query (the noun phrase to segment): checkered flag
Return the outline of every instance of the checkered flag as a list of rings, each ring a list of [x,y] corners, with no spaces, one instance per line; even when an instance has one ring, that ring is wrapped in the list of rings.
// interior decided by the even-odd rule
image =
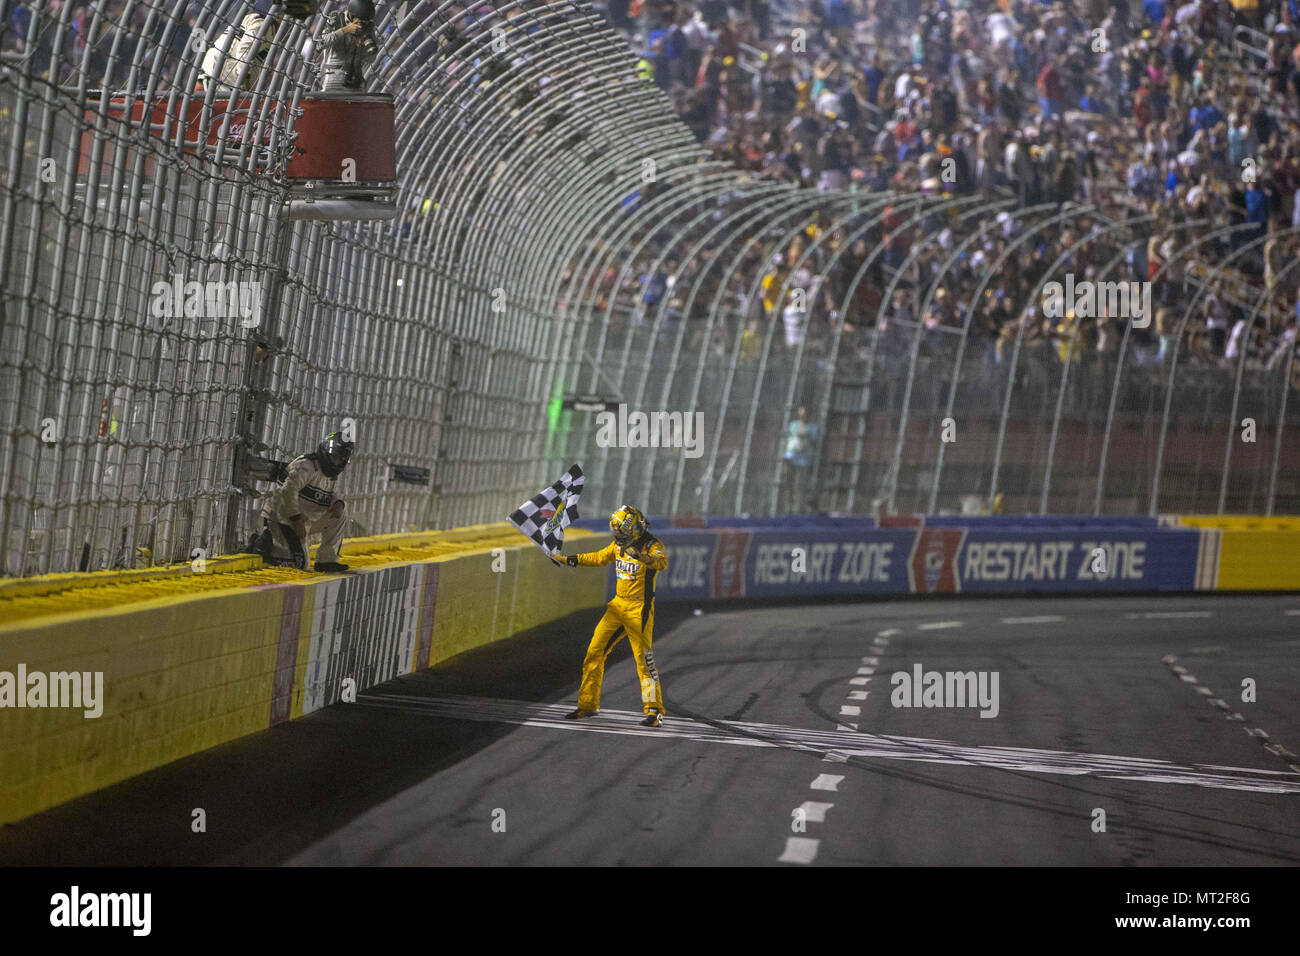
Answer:
[[[509,516],[508,520],[549,555],[558,554],[562,548],[564,528],[579,518],[578,504],[585,481],[585,477],[579,465],[574,464],[560,479],[525,502]]]

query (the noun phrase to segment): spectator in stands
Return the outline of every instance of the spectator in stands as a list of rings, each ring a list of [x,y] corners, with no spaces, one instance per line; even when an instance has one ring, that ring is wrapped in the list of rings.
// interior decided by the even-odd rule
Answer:
[[[1231,43],[1234,22],[1226,4],[1212,0],[1150,0],[1131,28],[1128,4],[1083,0],[1050,3],[914,0],[904,9],[884,0],[818,3],[796,0],[776,14],[782,26],[767,43],[753,4],[680,0],[674,10],[690,56],[686,71],[669,72],[667,88],[694,134],[715,153],[762,179],[797,182],[823,191],[892,189],[954,195],[977,190],[989,200],[1012,194],[1018,204],[1095,202],[1117,219],[1141,213],[1153,217],[1148,225],[1101,239],[1044,231],[1039,241],[1020,245],[999,267],[1005,275],[973,311],[971,332],[1001,355],[1023,325],[1029,355],[1061,358],[1060,330],[1020,313],[1036,278],[1072,242],[1085,244],[1095,267],[1119,257],[1118,272],[1147,280],[1168,263],[1164,276],[1211,275],[1242,236],[1192,244],[1226,222],[1253,222],[1258,236],[1272,224],[1300,222],[1300,136],[1291,124],[1300,116],[1300,49],[1289,31],[1271,33],[1268,95],[1261,98]],[[910,209],[871,228],[854,243],[879,251],[841,316],[813,310],[810,326],[790,326],[808,351],[828,345],[833,327],[856,338],[839,356],[859,356],[872,343],[881,362],[908,353],[918,324],[936,344],[951,337],[936,336],[1009,242],[1022,236],[1027,223],[1007,214],[943,278],[948,298],[916,318],[911,290],[923,289],[942,257],[907,258],[910,247],[938,228],[931,216],[909,220]],[[1067,356],[1094,355],[1102,362],[1117,349],[1122,322],[1105,317],[1070,327],[1077,340]],[[1203,354],[1226,345],[1226,325],[1237,314],[1220,303],[1185,327],[1180,359],[1198,335]],[[771,302],[795,256],[783,250],[778,264],[763,267],[760,330],[786,321],[786,303]],[[821,299],[839,304],[854,276],[843,255],[826,276]],[[1180,278],[1160,304],[1177,318],[1200,286]],[[922,276],[899,284],[900,297],[879,311],[879,292],[905,262]],[[1171,355],[1154,328],[1130,342],[1134,354]],[[828,243],[815,247],[805,266],[816,277],[831,258]],[[1260,281],[1257,255],[1233,261],[1249,283]],[[1244,160],[1255,161],[1258,183],[1242,183]],[[792,24],[806,27],[806,46],[788,32]],[[752,274],[735,276],[737,302]],[[749,314],[729,334],[749,336]],[[1286,254],[1300,254],[1300,242],[1284,240]],[[1279,322],[1260,333],[1278,341]],[[1272,16],[1282,0],[1262,0]],[[956,182],[944,177],[950,159]],[[941,355],[925,343],[923,355]]]

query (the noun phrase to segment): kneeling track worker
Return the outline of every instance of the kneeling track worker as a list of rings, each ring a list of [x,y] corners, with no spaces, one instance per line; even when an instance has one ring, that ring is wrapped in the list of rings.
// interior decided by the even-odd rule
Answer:
[[[655,577],[669,566],[664,543],[650,534],[645,517],[638,509],[625,505],[611,516],[610,527],[615,541],[600,551],[567,555],[565,562],[569,566],[602,566],[615,563],[617,580],[616,593],[596,627],[584,661],[577,709],[566,716],[569,720],[591,717],[599,710],[602,683],[606,659],[624,635],[628,636],[640,680],[645,726],[661,726],[665,710],[659,676],[652,652],[654,617]]]
[[[307,546],[309,534],[320,532],[321,542],[316,554],[314,569],[319,572],[333,573],[347,570],[348,566],[337,561],[346,525],[345,501],[335,496],[336,485],[353,452],[354,444],[344,440],[339,432],[333,432],[322,441],[315,452],[295,458],[288,465],[282,482],[266,497],[261,514],[264,529],[253,545],[268,564],[293,566],[305,570],[307,566]]]

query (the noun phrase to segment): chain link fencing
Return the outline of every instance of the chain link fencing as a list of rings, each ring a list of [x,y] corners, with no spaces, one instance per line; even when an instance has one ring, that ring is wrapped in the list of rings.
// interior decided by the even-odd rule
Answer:
[[[937,191],[812,190],[760,179],[710,158],[589,3],[508,2],[489,9],[413,2],[381,8],[367,93],[392,96],[397,176],[388,191],[360,199],[392,206],[386,216],[335,220],[290,173],[307,102],[315,93],[322,12],[238,3],[117,0],[94,10],[39,0],[5,3],[0,72],[0,141],[7,154],[0,239],[0,493],[4,572],[13,575],[158,564],[243,548],[266,490],[261,465],[310,451],[329,430],[353,428],[358,448],[342,483],[356,535],[496,521],[576,460],[588,471],[588,514],[631,501],[653,514],[988,510],[1077,513],[1300,512],[1295,361],[1296,235],[1101,202],[1033,201],[954,182]],[[1044,314],[1052,283],[1150,283],[1149,296]],[[238,65],[238,95],[203,77],[205,55],[231,30],[243,29],[262,55]],[[618,425],[634,412],[674,414],[660,447],[644,447]],[[230,292],[226,309],[180,306],[187,283]],[[624,418],[569,408],[572,395],[595,396]]]

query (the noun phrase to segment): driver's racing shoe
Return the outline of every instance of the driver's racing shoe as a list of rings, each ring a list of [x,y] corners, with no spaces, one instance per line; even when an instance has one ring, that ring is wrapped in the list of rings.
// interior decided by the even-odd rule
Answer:
[[[589,710],[578,708],[573,711],[565,715],[565,719],[572,720],[583,719],[591,717],[597,712]]]
[[[658,727],[662,726],[663,716],[661,713],[656,712],[648,715],[641,721],[641,725],[649,727]]]

